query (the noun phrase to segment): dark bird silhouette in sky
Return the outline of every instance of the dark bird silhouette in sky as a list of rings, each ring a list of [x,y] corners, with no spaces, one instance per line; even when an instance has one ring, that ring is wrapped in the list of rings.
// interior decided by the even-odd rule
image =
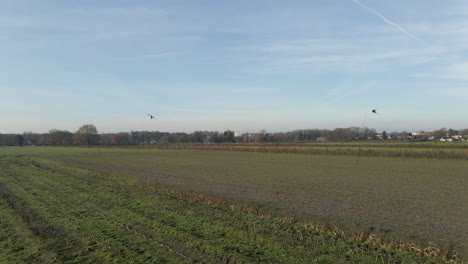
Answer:
[[[150,119],[154,119],[157,120],[153,115],[149,114],[148,114],[150,117]]]
[[[373,109],[372,112],[379,115],[379,113],[377,113],[377,109]]]

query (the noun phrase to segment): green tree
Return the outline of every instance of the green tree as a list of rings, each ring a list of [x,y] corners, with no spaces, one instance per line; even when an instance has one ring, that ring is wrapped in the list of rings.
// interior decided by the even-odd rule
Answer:
[[[459,131],[451,129],[449,129],[448,134],[449,137],[453,137],[452,136],[460,134],[459,133]]]
[[[235,136],[233,131],[229,130],[228,130],[223,133],[223,142],[235,142]]]
[[[386,131],[383,131],[382,133],[382,137],[384,140],[388,139],[388,136]]]
[[[220,143],[222,142],[222,138],[217,132],[216,134],[212,134],[209,138],[209,142],[214,143]]]
[[[205,141],[207,137],[206,134],[201,131],[196,131],[192,133],[189,138],[189,141],[193,143],[200,143]]]
[[[22,135],[18,134],[17,136],[16,134],[15,140],[16,138],[16,143],[17,145],[22,147],[24,144],[24,137]]]

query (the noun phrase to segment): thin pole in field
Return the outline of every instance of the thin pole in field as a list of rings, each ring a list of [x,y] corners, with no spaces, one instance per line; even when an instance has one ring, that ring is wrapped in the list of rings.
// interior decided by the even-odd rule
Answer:
[[[361,148],[361,140],[359,138],[359,133],[358,135],[358,150],[356,162],[357,169],[359,169],[359,163]],[[367,111],[364,115],[363,122],[361,127],[361,131],[364,131],[367,119]]]

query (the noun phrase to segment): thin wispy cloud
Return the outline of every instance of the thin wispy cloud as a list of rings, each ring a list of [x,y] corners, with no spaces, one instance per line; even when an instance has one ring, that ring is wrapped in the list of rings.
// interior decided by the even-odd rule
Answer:
[[[449,87],[451,88],[443,87],[437,87],[439,88],[434,88],[429,90],[430,93],[436,96],[441,97],[448,97],[456,99],[468,99],[468,91],[466,88],[462,87]]]
[[[155,53],[147,54],[143,57],[148,58],[158,58],[167,57],[179,55],[181,54],[178,52],[163,52],[161,53]]]
[[[125,6],[110,6],[102,7],[93,6],[79,5],[74,8],[65,7],[67,8],[57,7],[58,10],[65,12],[71,15],[77,15],[92,18],[104,17],[108,18],[115,17],[128,19],[129,18],[134,19],[143,18],[141,17],[150,18],[163,17],[173,14],[170,10],[152,6],[133,5]]]
[[[466,44],[468,41],[468,17],[458,18],[447,17],[442,20],[437,22],[431,21],[425,21],[417,22],[410,24],[406,25],[412,29],[412,31],[417,32],[435,40],[448,51],[453,52],[453,53],[463,51],[468,49]]]
[[[459,79],[468,80],[468,62],[458,62],[460,63],[456,63],[449,66],[445,69],[445,74],[441,76],[444,78],[451,79]]]
[[[396,40],[394,34],[389,34],[389,27],[385,25],[387,34],[379,36],[355,33],[359,36],[350,38],[347,34],[343,36],[337,35],[332,37],[302,38],[286,41],[276,40],[228,48],[229,51],[234,52],[241,58],[248,54],[249,66],[244,69],[248,72],[262,74],[279,74],[283,75],[293,73],[298,74],[307,72],[314,75],[326,73],[361,72],[369,71],[373,72],[387,70],[392,67],[406,66],[410,67],[425,64],[442,59],[447,51],[443,48],[430,46],[415,48],[410,48],[401,45],[403,39],[407,36],[399,34]]]
[[[0,57],[9,63],[0,64],[0,72],[9,78],[0,78],[0,109],[13,116],[32,111],[20,122],[6,121],[6,115],[0,115],[0,126],[6,123],[11,131],[58,128],[75,131],[82,122],[95,122],[95,126],[119,131],[140,130],[145,128],[132,120],[149,111],[165,115],[165,120],[177,119],[184,122],[158,123],[157,129],[163,131],[228,128],[219,124],[219,120],[245,130],[256,128],[289,130],[295,127],[322,127],[333,126],[348,118],[354,123],[352,115],[361,117],[360,109],[370,104],[393,105],[411,112],[420,109],[428,109],[424,115],[434,116],[438,110],[430,108],[431,102],[437,102],[440,108],[451,109],[455,106],[449,98],[425,91],[435,85],[451,90],[452,98],[466,98],[463,88],[468,80],[468,17],[468,1],[454,0],[449,4],[436,0],[414,1],[391,1],[391,8],[403,11],[397,16],[378,1],[364,0],[324,1],[297,1],[293,4],[263,0],[252,3],[244,1],[214,1],[209,5],[200,5],[192,1],[136,1],[87,1],[73,4],[60,1],[42,0],[23,5],[18,1],[10,1],[0,7]],[[440,127],[448,122],[446,116],[431,121],[429,126]],[[384,129],[408,128],[407,123],[395,122]],[[414,87],[422,87],[414,96],[401,97]],[[463,118],[451,118],[452,126],[461,126]],[[90,106],[83,110],[79,105],[84,100]],[[206,121],[187,123],[199,116]],[[343,117],[342,110],[345,106],[350,117]],[[403,112],[398,118],[406,121],[407,115]],[[98,114],[107,118],[93,119]],[[123,122],[120,115],[129,115]]]
[[[97,9],[98,13],[102,13],[111,15],[120,16],[136,17],[147,16],[159,16],[168,15],[172,13],[168,10],[163,9],[159,8],[155,8],[143,6],[137,6],[135,7],[130,7],[132,8],[124,7],[126,8],[118,7],[114,7],[98,10]]]
[[[380,13],[357,0],[350,0],[353,2],[364,8],[380,18],[385,22],[390,25],[392,26],[401,32],[412,38],[425,44],[425,45],[429,45],[428,43],[423,40],[407,30],[400,25],[390,20]]]
[[[162,52],[158,53],[152,53],[141,55],[132,56],[122,57],[118,57],[114,58],[114,60],[123,61],[145,60],[158,59],[169,57],[177,56],[181,54],[180,52]]]
[[[415,66],[424,64],[436,59],[435,51],[431,48],[409,49],[375,50],[377,51],[360,50],[356,48],[350,52],[347,50],[337,50],[333,52],[323,53],[318,52],[309,54],[300,54],[292,53],[281,56],[264,59],[259,56],[260,65],[255,68],[251,68],[251,71],[262,74],[287,74],[293,72],[298,73],[307,72],[311,74],[334,73],[341,73],[345,72],[350,73],[355,73],[383,71],[388,70],[397,66]]]
[[[87,27],[82,25],[78,25],[67,23],[58,23],[57,18],[38,15],[34,16],[24,16],[20,15],[10,16],[2,16],[0,13],[0,30],[14,30],[14,32],[20,32],[24,30],[40,31],[47,30],[51,30],[59,32],[71,32],[76,34],[80,34],[85,33],[91,30]]]
[[[363,84],[358,87],[350,87],[350,83],[344,82],[343,84],[333,88],[327,91],[323,96],[318,98],[316,101],[317,104],[324,105],[332,106],[333,105],[337,106],[337,104],[342,103],[347,99],[357,95],[361,95],[366,92],[376,87],[377,83],[374,81],[370,81],[370,82]]]
[[[468,61],[459,61],[457,62],[453,62],[449,64],[442,67],[436,69],[430,72],[426,72],[416,73],[409,75],[410,77],[421,78],[433,78],[440,79],[455,80],[464,81],[468,80]]]
[[[194,84],[196,85],[181,86],[183,85],[172,85],[165,93],[178,96],[187,95],[193,96],[193,91],[200,95],[204,97],[211,97],[207,95],[224,96],[235,96],[258,95],[262,95],[276,93],[278,92],[278,89],[273,87],[251,86],[245,85],[247,86],[225,85],[221,84],[221,85],[210,84],[204,85]]]
[[[343,43],[339,43],[336,39],[308,39],[304,40],[298,40],[286,42],[277,42],[260,44],[240,47],[232,47],[228,50],[243,51],[265,53],[292,53],[290,52],[303,53],[318,52],[338,50],[345,50],[355,48],[353,45]]]

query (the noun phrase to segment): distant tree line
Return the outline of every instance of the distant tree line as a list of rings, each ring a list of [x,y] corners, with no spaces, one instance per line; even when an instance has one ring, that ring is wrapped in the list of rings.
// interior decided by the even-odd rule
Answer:
[[[75,133],[65,130],[52,129],[47,133],[36,133],[28,131],[21,134],[0,134],[0,146],[13,146],[36,145],[91,145],[100,144],[100,136],[95,126],[91,124],[87,124],[80,127]]]
[[[147,144],[166,144],[189,143],[288,143],[311,142],[341,142],[361,140],[424,140],[448,137],[456,135],[463,135],[468,139],[468,129],[458,130],[442,128],[438,130],[427,132],[422,131],[417,133],[405,132],[394,132],[388,133],[384,131],[379,135],[375,129],[354,127],[344,128],[337,128],[332,130],[322,129],[308,129],[283,132],[270,133],[263,131],[256,133],[247,133],[235,134],[234,131],[228,130],[223,132],[211,131],[195,131],[191,133],[178,132],[138,131],[99,134],[96,127],[91,124],[85,124],[73,133],[66,130],[51,129],[48,133],[43,133],[25,132],[22,134],[0,134],[0,146],[48,145],[124,145]]]

